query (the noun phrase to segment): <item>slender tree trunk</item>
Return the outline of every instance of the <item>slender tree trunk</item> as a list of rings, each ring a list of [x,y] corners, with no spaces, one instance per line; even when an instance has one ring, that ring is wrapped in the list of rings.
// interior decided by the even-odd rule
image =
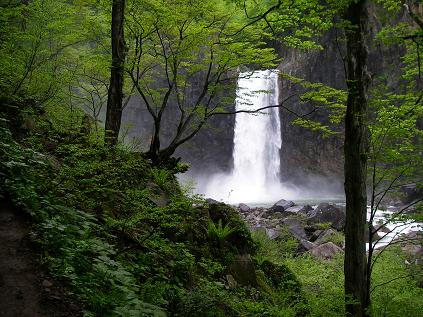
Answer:
[[[160,149],[161,144],[160,139],[161,122],[161,118],[158,118],[154,120],[154,129],[150,144],[150,147],[148,152],[147,155],[152,161],[154,165],[159,165],[161,164]]]
[[[366,310],[370,303],[369,295],[367,289],[366,254],[364,237],[366,225],[367,199],[366,189],[368,134],[366,118],[367,112],[367,93],[369,82],[369,77],[367,71],[367,50],[364,38],[367,19],[366,0],[352,1],[345,13],[344,18],[350,25],[345,28],[347,48],[347,79],[348,93],[347,108],[345,120],[345,142],[344,146],[345,162],[346,225],[345,230],[345,259],[344,266],[346,306],[346,316],[366,316]]]
[[[108,93],[107,110],[105,128],[106,129],[105,140],[108,145],[113,146],[117,144],[119,132],[121,124],[123,92],[123,74],[125,58],[124,22],[125,0],[113,0],[112,11],[111,37],[112,51],[112,61],[110,83]]]

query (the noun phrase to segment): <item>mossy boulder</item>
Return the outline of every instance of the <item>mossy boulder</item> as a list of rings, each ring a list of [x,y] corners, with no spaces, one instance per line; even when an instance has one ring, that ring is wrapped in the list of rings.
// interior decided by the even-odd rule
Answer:
[[[251,258],[249,254],[245,254],[241,255],[237,255],[234,260],[232,264],[229,266],[228,271],[233,277],[237,283],[244,286],[248,286],[257,287],[258,285],[256,271],[254,263]]]
[[[246,225],[237,212],[234,208],[230,206],[223,203],[214,202],[208,204],[208,209],[210,220],[215,223],[222,222],[223,226],[227,225],[231,228],[233,228],[233,231],[227,239],[227,244],[236,249],[239,254],[255,254],[257,247],[252,238],[251,234]]]

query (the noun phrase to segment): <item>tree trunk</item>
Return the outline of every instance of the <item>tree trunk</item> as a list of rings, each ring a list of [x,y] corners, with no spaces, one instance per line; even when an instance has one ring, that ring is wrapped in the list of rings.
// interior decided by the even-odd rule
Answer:
[[[153,164],[157,166],[161,164],[160,151],[161,144],[160,139],[161,121],[161,117],[159,118],[155,118],[154,121],[154,129],[150,144],[149,150],[147,153],[147,157],[151,159],[153,163]]]
[[[112,11],[111,37],[112,51],[112,61],[110,81],[108,92],[107,110],[105,128],[106,129],[105,138],[106,143],[110,146],[114,146],[117,144],[119,132],[121,124],[123,92],[123,75],[125,58],[124,22],[125,0],[113,0]]]
[[[345,163],[344,169],[345,177],[346,213],[345,242],[345,259],[344,266],[346,306],[346,316],[367,316],[366,310],[369,306],[370,302],[367,286],[365,235],[367,204],[366,182],[367,174],[367,150],[368,146],[367,113],[367,93],[369,82],[369,77],[367,71],[367,50],[364,38],[367,20],[365,0],[352,1],[343,16],[350,25],[345,27],[347,50],[347,79],[348,93],[347,108],[345,120],[345,141],[344,145]]]

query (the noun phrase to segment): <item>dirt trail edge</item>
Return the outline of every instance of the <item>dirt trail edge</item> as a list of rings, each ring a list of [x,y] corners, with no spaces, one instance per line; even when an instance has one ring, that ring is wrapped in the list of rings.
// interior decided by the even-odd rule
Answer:
[[[52,316],[63,317],[67,317],[82,316],[81,311],[78,304],[71,302],[64,294],[63,288],[58,285],[53,281],[44,276],[40,267],[37,261],[39,254],[34,248],[28,236],[30,231],[28,220],[17,209],[0,197],[0,317],[48,317]]]

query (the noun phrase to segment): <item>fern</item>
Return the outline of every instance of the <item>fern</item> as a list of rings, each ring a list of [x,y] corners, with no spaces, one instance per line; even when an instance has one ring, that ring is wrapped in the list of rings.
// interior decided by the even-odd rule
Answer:
[[[214,222],[210,221],[208,224],[208,233],[209,237],[216,239],[219,243],[221,243],[225,241],[235,230],[235,228],[231,228],[228,223],[224,226],[223,227],[222,220],[223,219],[219,219],[217,226]]]

